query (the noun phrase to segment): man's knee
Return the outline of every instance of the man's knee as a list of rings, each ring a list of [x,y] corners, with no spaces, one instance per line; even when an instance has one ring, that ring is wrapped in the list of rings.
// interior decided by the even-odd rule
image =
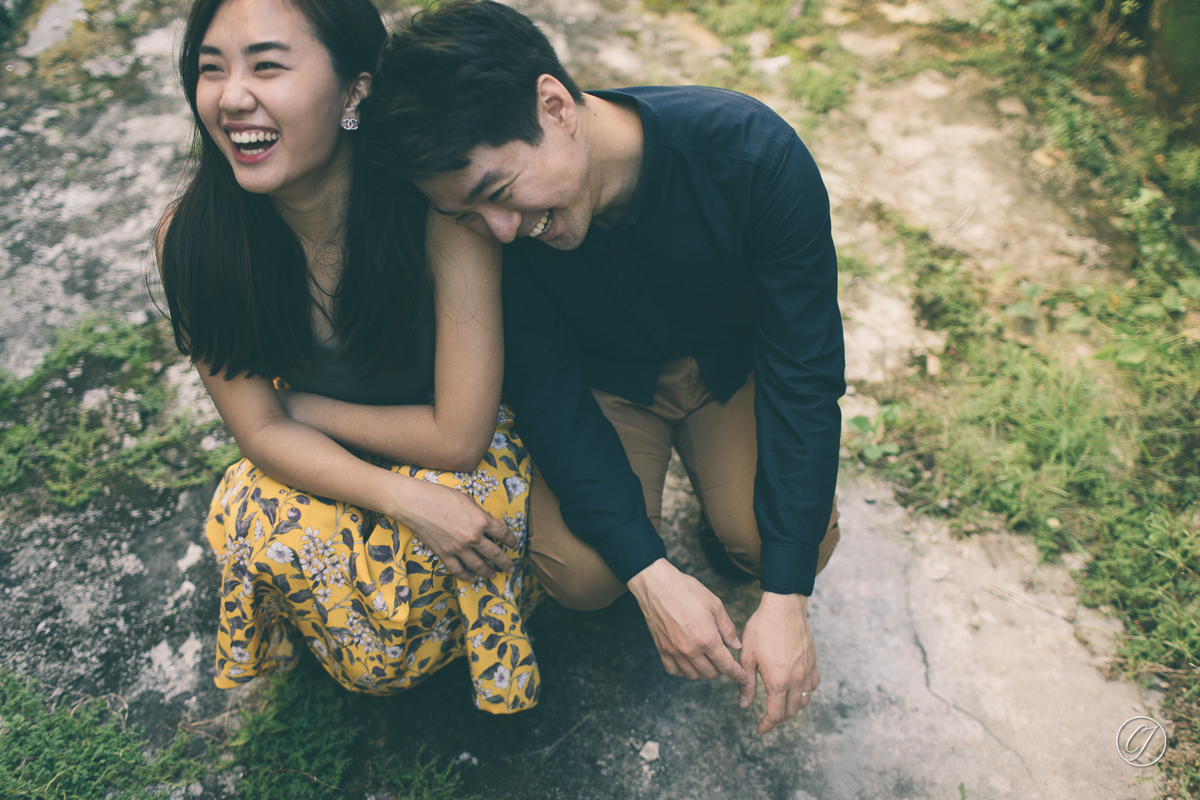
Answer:
[[[618,597],[626,591],[625,585],[620,582],[598,555],[595,559],[583,558],[571,564],[565,564],[544,553],[532,551],[531,562],[539,580],[551,596],[561,605],[572,610],[587,611],[598,610],[608,606]]]
[[[752,576],[757,577],[761,576],[761,545],[756,526],[747,531],[740,531],[728,532],[723,537],[721,532],[713,529],[721,540],[730,559],[738,568]]]
[[[757,526],[752,514],[716,515],[710,521],[714,532],[722,543],[728,556],[738,568],[756,577],[761,575],[761,542]],[[827,529],[819,548],[817,572],[822,572],[840,541],[839,514],[835,499]]]
[[[751,504],[744,504],[744,509],[737,504],[726,503],[705,509],[708,522],[730,560],[741,570],[757,578],[761,573],[761,542]]]

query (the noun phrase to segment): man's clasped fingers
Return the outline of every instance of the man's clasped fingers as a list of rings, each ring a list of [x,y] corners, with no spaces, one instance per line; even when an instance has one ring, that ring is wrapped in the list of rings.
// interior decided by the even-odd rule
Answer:
[[[769,686],[767,692],[766,712],[756,729],[759,735],[767,733],[780,723],[794,716],[795,712],[788,714],[788,702],[789,692],[786,686],[778,687],[773,691]],[[795,695],[799,696],[799,691],[795,691]]]
[[[746,680],[746,672],[726,647],[722,638],[710,637],[692,643],[680,635],[681,642],[669,636],[660,637],[656,635],[654,639],[664,667],[668,674],[693,680],[718,678],[722,674],[728,675],[740,684]]]
[[[660,646],[660,651],[664,656],[664,665],[669,654],[678,671],[672,672],[669,667],[667,672],[694,680],[703,679],[711,680],[723,675],[729,675],[735,682],[742,683],[746,680],[746,673],[744,669],[729,651],[723,639],[710,636],[690,646],[690,649],[681,648],[666,650]]]
[[[669,674],[694,680],[705,679],[709,680],[717,678],[723,674],[727,674],[740,683],[744,678],[744,671],[731,656],[727,661],[715,655],[700,654],[689,657],[678,656],[674,657],[666,655],[662,656],[664,667]]]
[[[745,671],[726,647],[740,648],[741,644],[736,634],[736,629],[718,598],[695,578],[680,572],[664,559],[660,559],[628,582],[645,615],[647,624],[668,674],[694,679],[713,679],[724,673],[741,683],[745,678]]]
[[[818,682],[813,675],[814,680],[805,680],[800,685],[783,683],[775,686],[767,684],[767,697],[766,712],[760,721],[757,730],[758,735],[765,734],[781,723],[794,717],[810,703]]]

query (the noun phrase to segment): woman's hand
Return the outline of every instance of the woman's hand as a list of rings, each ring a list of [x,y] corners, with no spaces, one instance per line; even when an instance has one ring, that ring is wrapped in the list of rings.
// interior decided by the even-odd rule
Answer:
[[[470,497],[454,489],[422,481],[414,481],[413,492],[403,502],[403,512],[391,515],[407,526],[442,562],[450,573],[463,580],[472,581],[477,576],[485,579],[493,577],[495,572],[487,561],[505,572],[513,573],[514,564],[495,542],[499,542],[514,548],[520,542],[507,525],[488,514]]]

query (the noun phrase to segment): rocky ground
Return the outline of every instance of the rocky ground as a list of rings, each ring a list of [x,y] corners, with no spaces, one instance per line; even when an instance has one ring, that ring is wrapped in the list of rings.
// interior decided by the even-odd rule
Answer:
[[[1124,719],[1154,710],[1154,693],[1104,675],[1118,623],[1077,605],[1068,564],[1039,562],[1031,542],[1002,531],[961,540],[896,506],[891,493],[847,460],[840,484],[844,538],[810,605],[821,665],[822,688],[801,718],[760,739],[752,731],[763,704],[741,711],[732,684],[682,681],[664,675],[635,604],[627,598],[602,613],[574,614],[548,603],[531,622],[546,685],[539,709],[510,719],[486,718],[469,708],[465,671],[450,667],[418,690],[383,705],[393,724],[387,747],[402,754],[422,743],[441,754],[461,752],[468,787],[497,797],[538,798],[1151,797],[1155,775],[1123,764],[1112,740]],[[978,11],[970,1],[841,4],[830,0],[820,13],[862,76],[844,109],[816,115],[785,96],[774,77],[783,64],[762,37],[746,39],[756,93],[796,125],[821,166],[833,200],[836,239],[843,256],[871,267],[869,279],[847,280],[843,297],[849,355],[848,417],[874,409],[869,387],[903,377],[942,347],[939,337],[916,324],[897,249],[878,224],[882,207],[994,274],[1001,295],[1023,276],[1078,276],[1104,267],[1121,242],[1088,220],[1080,198],[1049,190],[1055,156],[1025,147],[1035,124],[1019,102],[970,69],[953,79],[929,69],[884,82],[877,75],[928,45],[915,35],[938,18],[967,18]],[[56,332],[97,308],[142,323],[156,314],[146,287],[148,232],[179,181],[192,126],[172,72],[181,3],[48,1],[0,51],[0,368],[20,376],[35,370]],[[212,717],[240,699],[213,688],[209,679],[217,572],[202,543],[200,521],[210,488],[98,498],[78,512],[0,519],[0,663],[39,679],[54,698],[113,694],[158,745],[171,739],[180,723]],[[686,14],[655,14],[617,0],[524,0],[513,4],[539,21],[584,86],[698,82],[729,64],[730,47]],[[718,589],[739,625],[753,612],[756,589],[722,583],[691,547],[699,508],[677,463],[670,479],[665,528],[672,559]],[[178,394],[166,416],[212,415],[211,405],[181,364],[161,369]],[[195,786],[199,795],[227,794],[229,781]]]

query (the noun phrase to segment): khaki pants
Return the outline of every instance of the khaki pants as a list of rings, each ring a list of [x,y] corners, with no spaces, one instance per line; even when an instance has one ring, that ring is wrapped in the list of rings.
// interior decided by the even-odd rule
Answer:
[[[754,483],[757,460],[753,373],[727,403],[721,404],[706,387],[694,358],[687,357],[667,363],[658,379],[653,406],[644,406],[593,388],[597,402],[618,433],[632,467],[642,483],[648,515],[657,530],[661,527],[663,490],[672,447],[677,450],[708,520],[733,562],[749,573],[758,576],[761,545],[753,508]],[[582,611],[604,608],[626,590],[594,548],[574,535],[562,520],[558,502],[535,465],[530,499],[529,540],[533,568],[550,594],[564,606]],[[840,538],[836,500],[829,525],[819,551],[818,572],[824,568]]]

